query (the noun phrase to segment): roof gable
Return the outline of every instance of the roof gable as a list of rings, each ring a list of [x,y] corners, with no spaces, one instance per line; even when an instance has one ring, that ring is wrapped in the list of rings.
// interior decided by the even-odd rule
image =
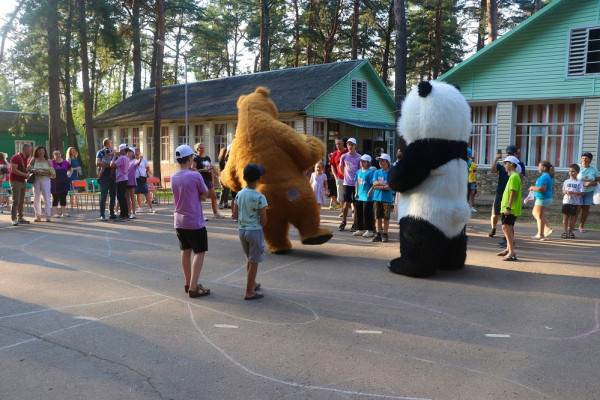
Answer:
[[[283,69],[196,82],[188,84],[188,112],[190,116],[197,117],[237,115],[236,102],[240,95],[250,93],[258,86],[265,86],[271,89],[271,96],[280,112],[302,111],[325,91],[358,66],[362,61],[350,61]],[[95,118],[95,125],[102,125],[148,121],[153,119],[154,88],[149,88],[133,95]],[[161,115],[163,119],[184,119],[184,104],[185,85],[172,85],[164,87],[161,93]]]
[[[558,7],[559,3],[560,4],[568,0],[554,0],[533,15],[522,22],[510,31],[506,33],[490,44],[486,46],[471,56],[440,76],[439,80],[451,80],[451,77],[455,74],[471,64],[479,62],[488,54],[494,52],[497,48],[501,47],[512,38],[532,25],[537,21],[544,18],[548,14]]]

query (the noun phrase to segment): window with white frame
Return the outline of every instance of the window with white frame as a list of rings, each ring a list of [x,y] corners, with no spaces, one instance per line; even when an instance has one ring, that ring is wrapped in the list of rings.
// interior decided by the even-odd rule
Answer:
[[[600,74],[600,27],[590,27],[586,28],[578,28],[570,30],[569,47],[569,56],[567,70],[567,76],[572,77],[583,76],[593,74]]]
[[[147,127],[146,130],[146,140],[145,155],[147,160],[152,160],[153,156],[153,127]]]
[[[214,124],[214,160],[218,159],[218,155],[222,147],[227,147],[227,124]]]
[[[140,133],[139,128],[132,128],[132,139],[131,144],[133,147],[138,148],[139,146],[139,135]]]
[[[362,109],[367,110],[367,94],[368,92],[367,87],[367,83],[365,80],[361,80],[353,79],[352,82],[352,108],[357,109]]]
[[[481,105],[479,106],[472,106],[471,113],[472,129],[469,144],[472,149],[476,164],[487,165],[492,164],[494,160],[496,141],[496,105]]]
[[[126,128],[120,128],[119,132],[119,136],[117,138],[117,142],[116,144],[117,146],[123,143],[128,143],[128,129]]]
[[[22,151],[24,145],[29,144],[32,148],[32,153],[35,148],[35,141],[31,140],[15,140],[14,142],[14,146],[15,152],[12,154],[16,154]],[[11,156],[10,154],[9,157]]]
[[[188,138],[187,140],[186,130],[184,125],[180,126],[178,126],[178,142],[177,140],[178,146],[184,144],[188,144]]]
[[[325,140],[325,122],[323,121],[313,121],[313,135],[323,141]]]
[[[169,127],[165,126],[161,127],[160,139],[160,143],[161,161],[169,161],[170,159],[170,146]]]
[[[202,143],[206,146],[208,145],[204,136],[204,125],[195,125],[194,128],[194,133],[193,142],[194,146],[197,144]]]
[[[521,161],[530,166],[536,166],[540,161],[548,160],[556,167],[565,168],[578,160],[578,156],[580,144],[581,122],[581,103],[554,103],[552,104],[527,104],[517,105],[517,114],[515,128],[515,144],[521,151]]]

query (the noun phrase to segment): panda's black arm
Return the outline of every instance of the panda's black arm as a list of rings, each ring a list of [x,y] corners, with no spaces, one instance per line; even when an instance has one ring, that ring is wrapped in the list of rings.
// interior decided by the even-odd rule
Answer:
[[[465,142],[444,140],[440,139],[426,139],[413,142],[407,147],[404,153],[404,157],[393,167],[390,173],[390,186],[394,191],[403,192],[413,189],[427,179],[431,171],[445,164],[452,159],[460,159],[467,160],[467,143]],[[465,177],[468,171],[465,168]]]

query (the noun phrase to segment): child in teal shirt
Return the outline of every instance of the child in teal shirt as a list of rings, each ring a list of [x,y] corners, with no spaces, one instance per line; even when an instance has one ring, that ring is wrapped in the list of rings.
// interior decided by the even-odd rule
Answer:
[[[357,231],[352,234],[355,236],[362,236],[366,238],[370,238],[374,236],[374,229],[373,199],[371,191],[373,174],[375,170],[371,165],[372,158],[369,155],[365,154],[360,157],[360,168],[356,174],[356,204],[357,226]]]
[[[374,242],[389,242],[388,232],[390,219],[393,209],[394,197],[394,193],[390,188],[388,183],[391,161],[389,154],[382,153],[378,159],[381,168],[374,172],[372,180],[373,184],[372,188],[375,211],[375,215],[377,224],[377,233],[372,240]]]

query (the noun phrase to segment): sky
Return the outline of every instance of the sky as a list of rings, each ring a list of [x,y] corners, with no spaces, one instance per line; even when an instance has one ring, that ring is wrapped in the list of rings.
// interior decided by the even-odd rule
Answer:
[[[5,24],[4,23],[4,22],[9,14],[14,10],[16,6],[17,0],[0,0],[0,26]],[[7,48],[11,48],[11,45],[7,39]]]

